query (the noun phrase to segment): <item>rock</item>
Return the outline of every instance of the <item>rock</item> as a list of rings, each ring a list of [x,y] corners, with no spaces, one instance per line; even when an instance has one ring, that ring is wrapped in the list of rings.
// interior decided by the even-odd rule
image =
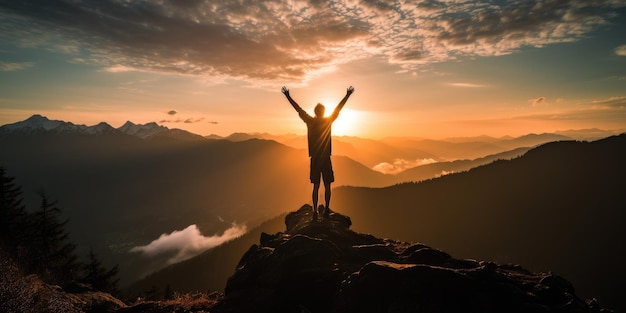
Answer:
[[[585,302],[576,297],[573,286],[563,278],[552,274],[532,273],[517,265],[501,265],[491,262],[455,259],[445,252],[417,243],[398,242],[352,231],[350,218],[334,212],[326,219],[313,220],[312,208],[307,204],[285,218],[286,231],[273,235],[261,234],[260,245],[253,245],[243,256],[235,272],[228,281],[224,298],[211,312],[445,312],[604,312],[595,301]]]
[[[312,222],[313,216],[313,211],[311,205],[303,205],[298,211],[292,212],[287,215],[285,219],[286,228],[287,232],[297,232],[303,228],[308,226]],[[329,218],[320,218],[320,223],[340,229],[348,229],[351,225],[351,219],[348,217],[332,211],[333,210],[329,210]]]
[[[72,286],[76,292],[69,292],[55,285],[48,284],[41,280],[38,276],[33,274],[24,276],[17,267],[7,262],[0,262],[0,312],[65,312],[72,313],[87,312],[100,313],[117,312],[118,309],[126,307],[124,303],[109,294],[92,290],[85,285],[78,285]]]
[[[406,262],[411,263],[420,264],[424,264],[437,266],[441,266],[447,261],[451,259],[451,256],[445,252],[427,247],[425,247],[418,250],[411,252],[406,258]]]
[[[90,291],[88,292],[78,293],[73,295],[80,299],[80,301],[85,312],[101,313],[110,312],[117,312],[118,309],[126,307],[126,305],[120,300],[107,293],[94,291]]]
[[[176,296],[175,299],[159,301],[142,301],[126,308],[119,309],[116,313],[205,313],[214,312],[213,308],[217,302],[221,301],[222,295],[218,293],[194,293],[190,294],[184,294]]]
[[[471,277],[461,272],[446,268],[417,264],[401,264],[383,261],[372,261],[343,281],[338,293],[337,310],[341,312],[386,312],[392,308],[397,312],[471,312],[467,305],[470,300],[466,294],[458,291],[470,288],[474,283]]]
[[[592,307],[575,296],[567,286],[551,287],[541,284],[546,277],[536,274],[530,274],[523,269],[519,270],[487,264],[481,267],[466,269],[458,269],[420,264],[400,264],[382,261],[374,261],[367,264],[358,272],[352,274],[344,281],[337,295],[336,305],[339,312],[385,312],[393,310],[395,312],[556,312],[593,312]],[[553,292],[547,294],[543,292],[547,288]]]

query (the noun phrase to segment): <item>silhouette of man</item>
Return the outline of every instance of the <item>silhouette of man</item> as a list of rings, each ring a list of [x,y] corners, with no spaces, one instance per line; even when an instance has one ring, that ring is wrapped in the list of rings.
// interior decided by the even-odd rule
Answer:
[[[310,160],[310,180],[313,185],[312,197],[313,205],[313,220],[317,220],[318,214],[317,202],[321,179],[323,179],[325,191],[325,208],[323,216],[328,219],[330,208],[331,189],[330,185],[334,180],[334,175],[331,160],[331,128],[332,124],[337,118],[341,110],[350,96],[355,91],[352,86],[349,87],[345,96],[339,103],[333,112],[329,117],[324,117],[325,112],[325,108],[320,102],[314,107],[315,116],[313,117],[306,113],[291,97],[287,88],[283,86],[282,91],[290,103],[298,113],[300,117],[307,125],[308,148]]]

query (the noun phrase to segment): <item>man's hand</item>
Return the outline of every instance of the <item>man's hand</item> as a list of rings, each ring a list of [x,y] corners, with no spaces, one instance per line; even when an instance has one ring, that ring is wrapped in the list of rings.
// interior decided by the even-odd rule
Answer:
[[[351,87],[348,87],[347,91],[347,95],[351,95],[354,91],[354,87],[353,86],[349,86]]]
[[[289,90],[285,87],[287,86],[283,86],[281,90],[281,92],[287,96],[289,96]]]

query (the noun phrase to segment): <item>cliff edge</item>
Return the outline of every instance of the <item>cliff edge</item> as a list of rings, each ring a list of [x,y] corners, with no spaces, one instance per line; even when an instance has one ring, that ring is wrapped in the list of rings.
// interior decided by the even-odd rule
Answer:
[[[350,218],[334,212],[326,219],[312,222],[312,208],[305,204],[298,211],[288,214],[285,220],[286,231],[271,235],[262,233],[259,245],[253,245],[243,256],[226,287],[224,299],[214,308],[214,312],[502,312],[611,312],[601,308],[595,300],[584,301],[576,296],[574,287],[565,279],[551,273],[532,273],[517,265],[501,265],[491,262],[455,259],[445,252],[417,243],[398,242],[352,231]]]

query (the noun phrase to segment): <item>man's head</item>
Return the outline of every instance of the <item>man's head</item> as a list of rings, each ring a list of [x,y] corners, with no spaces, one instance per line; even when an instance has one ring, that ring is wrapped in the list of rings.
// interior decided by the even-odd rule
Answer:
[[[325,113],[325,108],[323,104],[319,103],[315,106],[314,110],[316,117],[323,117]]]

